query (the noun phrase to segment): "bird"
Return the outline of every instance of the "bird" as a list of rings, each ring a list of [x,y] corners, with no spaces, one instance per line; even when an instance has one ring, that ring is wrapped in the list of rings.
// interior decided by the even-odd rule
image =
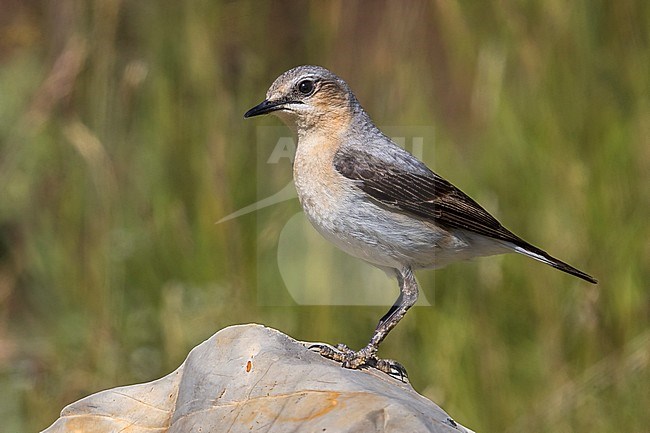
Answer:
[[[342,250],[395,276],[400,290],[398,298],[378,323],[368,344],[356,352],[344,344],[333,346],[323,343],[313,344],[311,349],[351,370],[372,367],[404,381],[409,377],[404,366],[395,360],[377,358],[377,351],[380,344],[417,301],[419,288],[413,272],[419,269],[436,269],[458,261],[511,252],[522,254],[596,285],[596,279],[527,242],[510,231],[475,201],[381,132],[361,105],[347,83],[329,70],[319,66],[306,65],[293,68],[281,74],[270,86],[263,101],[246,112],[244,118],[268,114],[276,115],[298,136],[293,168],[293,178],[299,200],[308,220],[321,235]]]

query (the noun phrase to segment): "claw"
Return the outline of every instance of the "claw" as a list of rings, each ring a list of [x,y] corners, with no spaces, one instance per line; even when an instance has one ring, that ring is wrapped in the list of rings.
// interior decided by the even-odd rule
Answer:
[[[375,368],[404,383],[408,383],[408,375],[404,366],[397,361],[380,359],[375,356],[376,350],[373,346],[368,346],[356,352],[352,350],[345,344],[338,344],[336,347],[326,343],[306,343],[308,350],[315,351],[324,357],[342,363],[343,368],[354,369],[360,369],[366,367]]]
[[[308,344],[307,349],[315,352],[320,353],[324,350],[326,350],[337,351],[338,349],[333,346],[326,343],[302,343],[306,345]]]
[[[404,383],[409,383],[408,374],[405,367],[400,363],[394,360],[386,359],[378,359],[375,368]]]

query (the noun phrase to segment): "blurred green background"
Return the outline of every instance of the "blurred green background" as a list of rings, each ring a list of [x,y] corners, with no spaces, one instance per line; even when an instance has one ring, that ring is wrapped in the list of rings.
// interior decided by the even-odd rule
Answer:
[[[346,79],[378,125],[422,125],[435,127],[435,142],[423,149],[426,162],[481,203],[519,235],[600,279],[595,287],[521,256],[489,258],[418,274],[423,291],[436,306],[413,309],[382,345],[381,356],[398,359],[408,368],[414,387],[448,411],[456,420],[478,431],[646,431],[650,422],[650,3],[642,0],[513,1],[486,2],[272,1],[0,1],[0,413],[4,432],[38,431],[53,422],[64,405],[101,389],[157,378],[177,367],[191,348],[224,326],[255,321],[279,329],[298,339],[363,346],[387,307],[268,305],[260,304],[258,271],[278,266],[272,259],[261,264],[257,248],[299,208],[296,199],[274,209],[262,225],[255,213],[216,225],[218,220],[258,199],[257,129],[281,124],[273,118],[244,121],[241,114],[260,101],[275,76],[296,65],[310,63],[324,65]],[[319,278],[318,259],[303,273]],[[263,176],[290,176],[286,168]]]

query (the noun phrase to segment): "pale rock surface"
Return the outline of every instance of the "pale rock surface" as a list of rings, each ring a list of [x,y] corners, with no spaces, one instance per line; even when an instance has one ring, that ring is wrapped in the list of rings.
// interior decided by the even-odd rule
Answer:
[[[238,325],[223,329],[192,350],[183,364],[174,372],[153,382],[116,388],[100,392],[73,403],[62,410],[61,417],[43,433],[81,432],[88,433],[119,432],[123,433],[258,432],[280,433],[295,432],[341,433],[350,432],[471,432],[455,422],[434,403],[415,392],[411,386],[372,369],[359,371],[344,369],[338,364],[308,350],[305,345],[276,330],[259,325]]]

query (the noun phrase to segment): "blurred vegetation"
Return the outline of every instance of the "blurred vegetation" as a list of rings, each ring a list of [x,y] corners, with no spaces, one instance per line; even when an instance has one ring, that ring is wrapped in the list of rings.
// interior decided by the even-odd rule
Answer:
[[[383,344],[381,354],[405,363],[415,387],[475,431],[645,431],[650,423],[650,223],[650,3],[638,0],[456,2],[451,0],[398,2],[354,1],[311,2],[62,0],[57,2],[7,0],[0,2],[0,393],[3,432],[38,431],[53,422],[64,405],[103,388],[157,378],[179,365],[189,349],[225,325],[259,321],[300,339],[363,346],[386,307],[340,306],[267,306],[259,304],[257,271],[277,264],[257,263],[260,228],[254,213],[215,226],[217,220],[257,200],[256,128],[280,124],[276,118],[242,121],[243,112],[261,100],[273,79],[287,68],[306,63],[325,65],[347,80],[378,125],[435,125],[435,148],[425,148],[425,159],[436,170],[478,200],[521,236],[599,278],[595,287],[517,255],[485,259],[418,274],[423,290],[436,307],[414,308]],[[281,227],[291,214],[278,207],[266,221]],[[319,275],[317,262],[305,274]]]

